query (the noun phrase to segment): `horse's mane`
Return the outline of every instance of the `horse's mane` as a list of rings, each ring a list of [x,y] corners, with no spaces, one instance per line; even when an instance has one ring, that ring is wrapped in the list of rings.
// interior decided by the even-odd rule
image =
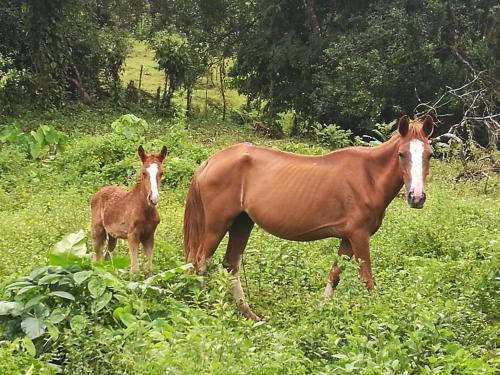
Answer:
[[[423,129],[422,122],[419,120],[412,120],[409,124],[409,126],[407,135],[411,138],[427,139],[427,135],[425,133]],[[401,134],[399,132],[397,128],[393,133],[390,139],[390,140],[394,139],[398,139],[401,138]]]

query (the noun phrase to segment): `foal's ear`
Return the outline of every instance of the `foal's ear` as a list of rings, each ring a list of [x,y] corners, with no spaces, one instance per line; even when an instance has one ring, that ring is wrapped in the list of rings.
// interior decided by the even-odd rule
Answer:
[[[434,128],[434,123],[433,119],[430,115],[426,114],[421,118],[422,124],[422,129],[427,137],[428,138],[432,135]]]
[[[398,124],[398,130],[402,137],[403,135],[403,137],[407,134],[409,127],[409,120],[407,116],[405,115],[400,118]]]
[[[140,145],[137,150],[137,154],[138,154],[140,160],[143,162],[146,160],[146,154],[142,145]]]
[[[164,145],[162,148],[161,152],[160,150],[159,158],[160,162],[164,162],[163,161],[167,155],[168,153],[168,148]]]

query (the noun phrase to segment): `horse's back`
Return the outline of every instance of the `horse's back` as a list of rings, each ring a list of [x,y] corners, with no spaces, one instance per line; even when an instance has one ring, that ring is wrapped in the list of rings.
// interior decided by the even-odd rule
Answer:
[[[127,193],[125,190],[117,186],[106,186],[97,191],[91,198],[90,203],[91,208],[97,207],[111,200],[120,199],[124,197]]]

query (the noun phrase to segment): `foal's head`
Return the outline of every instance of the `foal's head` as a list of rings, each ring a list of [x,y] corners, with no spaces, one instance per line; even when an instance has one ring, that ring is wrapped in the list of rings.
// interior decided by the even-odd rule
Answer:
[[[416,120],[410,121],[407,116],[401,117],[398,124],[398,131],[400,135],[399,150],[399,163],[403,178],[406,191],[406,196],[409,206],[413,208],[422,208],[426,199],[425,188],[425,182],[429,169],[429,162],[432,155],[432,150],[429,144],[429,138],[433,131],[434,124],[431,116],[426,115]]]
[[[165,145],[159,153],[152,153],[146,154],[142,145],[138,147],[137,153],[141,162],[141,169],[140,182],[145,187],[147,194],[147,200],[149,205],[156,205],[159,200],[159,191],[158,187],[163,173],[163,168],[162,164],[166,156],[168,151]]]

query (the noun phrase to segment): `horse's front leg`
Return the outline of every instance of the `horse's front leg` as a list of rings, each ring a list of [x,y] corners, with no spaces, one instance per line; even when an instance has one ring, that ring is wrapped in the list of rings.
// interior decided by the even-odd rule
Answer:
[[[325,288],[323,296],[325,299],[330,297],[338,284],[340,280],[341,267],[337,263],[339,262],[335,261],[332,266],[331,270],[328,276],[328,280]],[[351,258],[353,254],[351,245],[348,240],[342,239],[338,251],[339,256],[346,255]]]
[[[153,234],[146,236],[145,235],[142,239],[142,243],[144,254],[146,258],[146,272],[147,274],[151,274],[153,269],[152,262],[152,255],[154,243],[154,232]]]
[[[369,244],[370,234],[362,232],[358,232],[349,238],[356,261],[360,263],[359,274],[360,279],[364,282],[368,290],[372,290],[374,287],[374,283],[372,275],[370,254],[369,251]]]
[[[135,232],[129,232],[127,239],[128,239],[128,243],[130,260],[131,263],[130,268],[130,273],[134,274],[138,271],[137,255],[139,243],[139,235]]]

